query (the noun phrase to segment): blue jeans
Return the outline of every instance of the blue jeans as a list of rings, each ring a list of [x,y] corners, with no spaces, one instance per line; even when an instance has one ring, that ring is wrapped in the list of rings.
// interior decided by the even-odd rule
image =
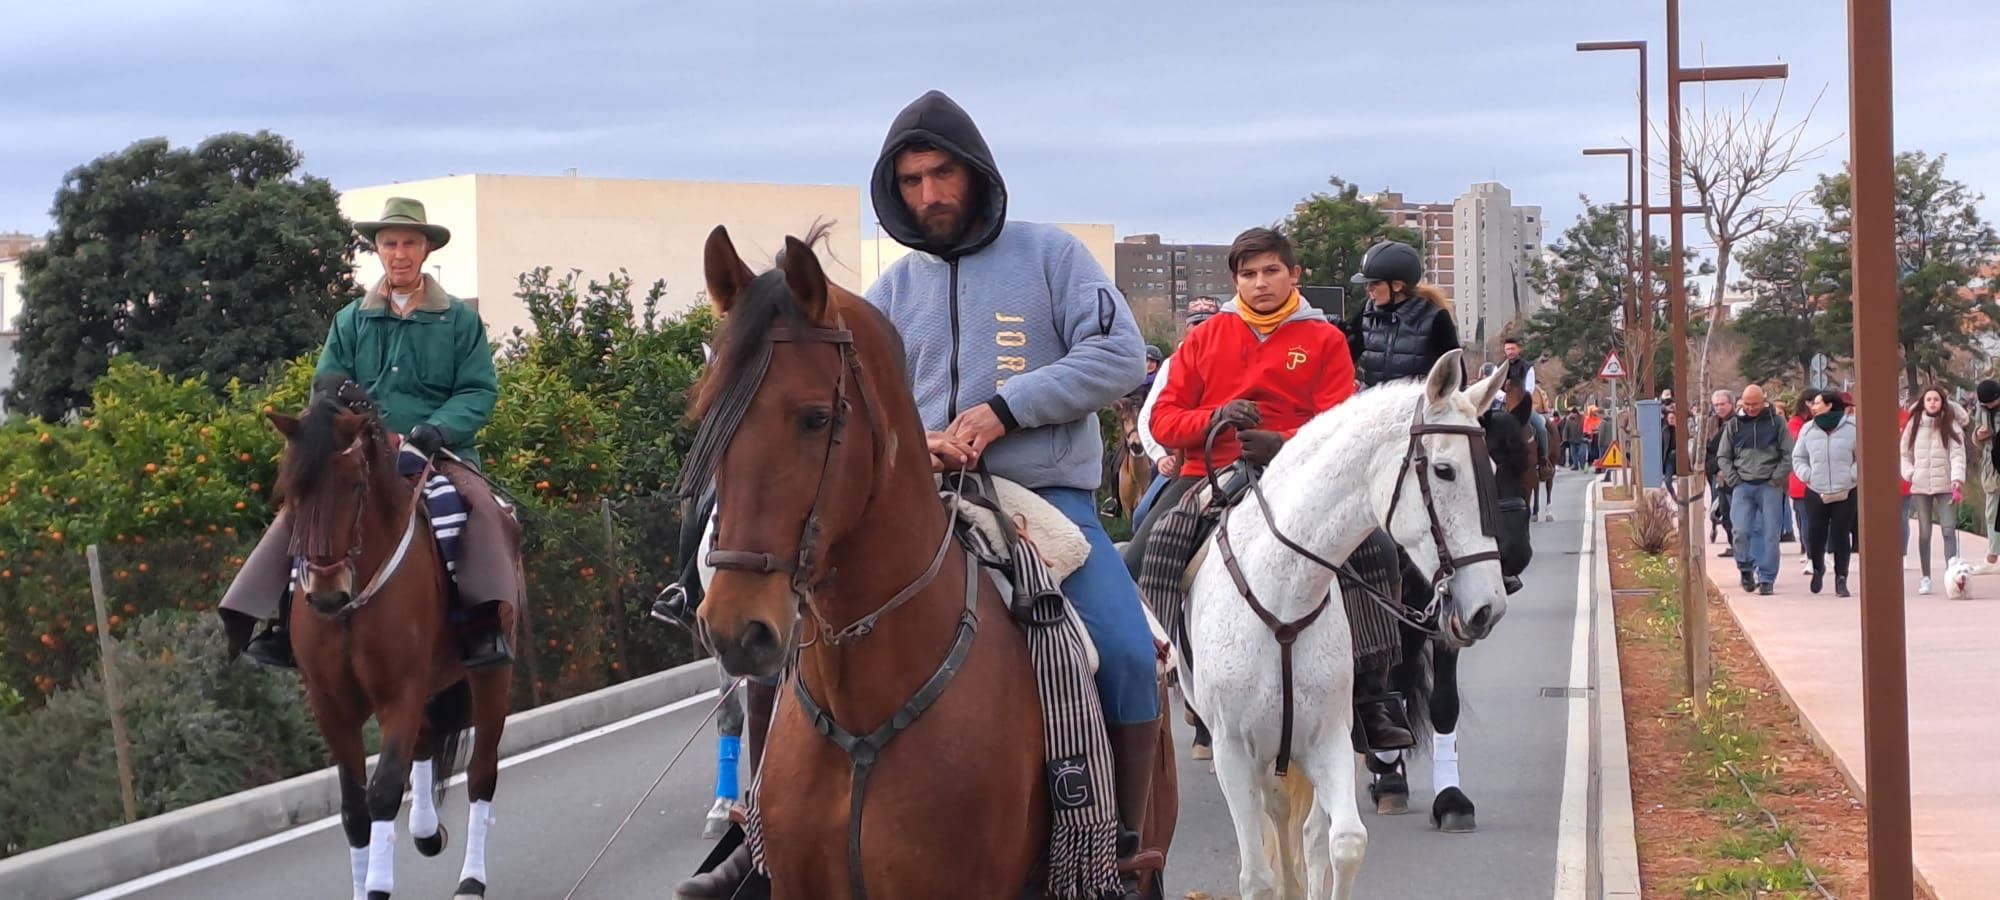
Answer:
[[[1550,459],[1557,459],[1558,455],[1550,444],[1545,418],[1540,412],[1531,413],[1530,425],[1536,436],[1538,451],[1546,453]]]
[[[1091,548],[1085,564],[1062,583],[1063,591],[1080,616],[1098,652],[1099,664],[1096,681],[1107,724],[1116,725],[1144,723],[1160,716],[1153,637],[1140,606],[1143,601],[1125,565],[1099,521],[1092,492],[1061,487],[1037,489],[1036,493],[1054,506],[1081,529]]]
[[[1775,583],[1779,560],[1779,539],[1784,526],[1784,502],[1787,498],[1785,483],[1739,483],[1731,492],[1732,536],[1737,566],[1744,573],[1753,575],[1758,584]]]
[[[1135,532],[1139,524],[1143,521],[1160,494],[1170,479],[1159,475],[1155,469],[1155,473],[1133,512],[1130,523]]]

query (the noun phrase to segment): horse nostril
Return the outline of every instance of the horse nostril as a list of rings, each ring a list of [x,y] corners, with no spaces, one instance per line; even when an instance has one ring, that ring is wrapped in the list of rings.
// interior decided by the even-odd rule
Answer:
[[[756,620],[751,620],[745,626],[738,640],[738,645],[746,651],[759,652],[775,648],[778,643],[776,631],[766,623]]]
[[[1473,635],[1483,636],[1487,634],[1492,624],[1492,612],[1491,607],[1483,607],[1474,613],[1468,621],[1468,629]]]

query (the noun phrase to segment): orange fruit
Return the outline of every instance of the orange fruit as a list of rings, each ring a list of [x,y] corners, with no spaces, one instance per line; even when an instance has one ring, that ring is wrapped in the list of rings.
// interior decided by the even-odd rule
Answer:
[[[158,466],[154,463],[147,463],[144,468],[144,472],[149,475],[156,474],[158,470]]]

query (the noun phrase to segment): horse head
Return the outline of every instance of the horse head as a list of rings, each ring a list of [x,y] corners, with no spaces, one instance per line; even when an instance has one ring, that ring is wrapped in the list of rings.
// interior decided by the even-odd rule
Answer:
[[[304,559],[298,580],[313,610],[329,615],[346,606],[356,590],[355,569],[373,521],[368,516],[392,512],[397,495],[392,486],[395,472],[385,430],[366,391],[337,371],[316,378],[308,405],[298,418],[271,410],[266,416],[286,439],[277,484],[285,507],[293,516],[292,556]]]
[[[1534,456],[1535,439],[1532,429],[1506,410],[1488,410],[1479,417],[1486,434],[1487,450],[1495,469],[1496,516],[1500,526],[1497,538],[1502,570],[1510,594],[1519,589],[1519,576],[1531,562],[1533,553],[1530,538],[1530,499],[1539,481]]]
[[[1376,475],[1381,489],[1370,494],[1388,499],[1387,528],[1421,572],[1443,577],[1439,588],[1446,595],[1439,622],[1448,640],[1462,647],[1486,636],[1505,613],[1507,594],[1498,539],[1501,530],[1493,461],[1487,453],[1474,454],[1475,445],[1485,443],[1481,417],[1501,390],[1504,370],[1466,387],[1459,358],[1461,351],[1453,350],[1437,361],[1427,378],[1409,431],[1412,444],[1401,465]]]
[[[862,527],[871,503],[882,499],[877,486],[895,469],[913,477],[934,511],[937,507],[920,420],[912,402],[888,409],[875,386],[903,376],[895,331],[872,306],[828,280],[811,245],[823,230],[817,228],[803,241],[789,236],[775,269],[755,275],[742,260],[724,228],[717,227],[706,242],[704,265],[709,298],[724,319],[711,364],[703,377],[691,415],[703,421],[683,482],[683,490],[699,490],[712,472],[717,500],[713,548],[703,548],[716,573],[698,615],[698,629],[726,672],[768,676],[780,670],[796,645],[802,610],[822,617],[840,614],[817,589],[833,575],[828,550]]]

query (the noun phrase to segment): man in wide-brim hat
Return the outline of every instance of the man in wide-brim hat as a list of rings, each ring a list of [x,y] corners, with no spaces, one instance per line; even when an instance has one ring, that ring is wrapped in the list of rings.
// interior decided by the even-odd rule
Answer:
[[[318,375],[338,373],[367,391],[387,428],[406,437],[398,465],[406,477],[421,474],[426,457],[435,461],[438,476],[425,492],[427,510],[441,553],[454,574],[464,627],[461,650],[468,668],[503,664],[512,660],[500,628],[504,605],[519,600],[522,590],[514,563],[520,528],[477,472],[476,434],[490,419],[499,390],[485,328],[477,312],[450,294],[422,268],[429,253],[449,243],[450,231],[428,221],[423,203],[398,196],[387,200],[381,217],[354,226],[383,262],[384,276],[359,299],[336,313],[318,363]],[[291,510],[283,508],[230,587],[219,607],[233,652],[242,651],[261,664],[290,668],[295,664],[283,615],[294,564]],[[277,620],[262,635],[250,636],[258,620]]]

